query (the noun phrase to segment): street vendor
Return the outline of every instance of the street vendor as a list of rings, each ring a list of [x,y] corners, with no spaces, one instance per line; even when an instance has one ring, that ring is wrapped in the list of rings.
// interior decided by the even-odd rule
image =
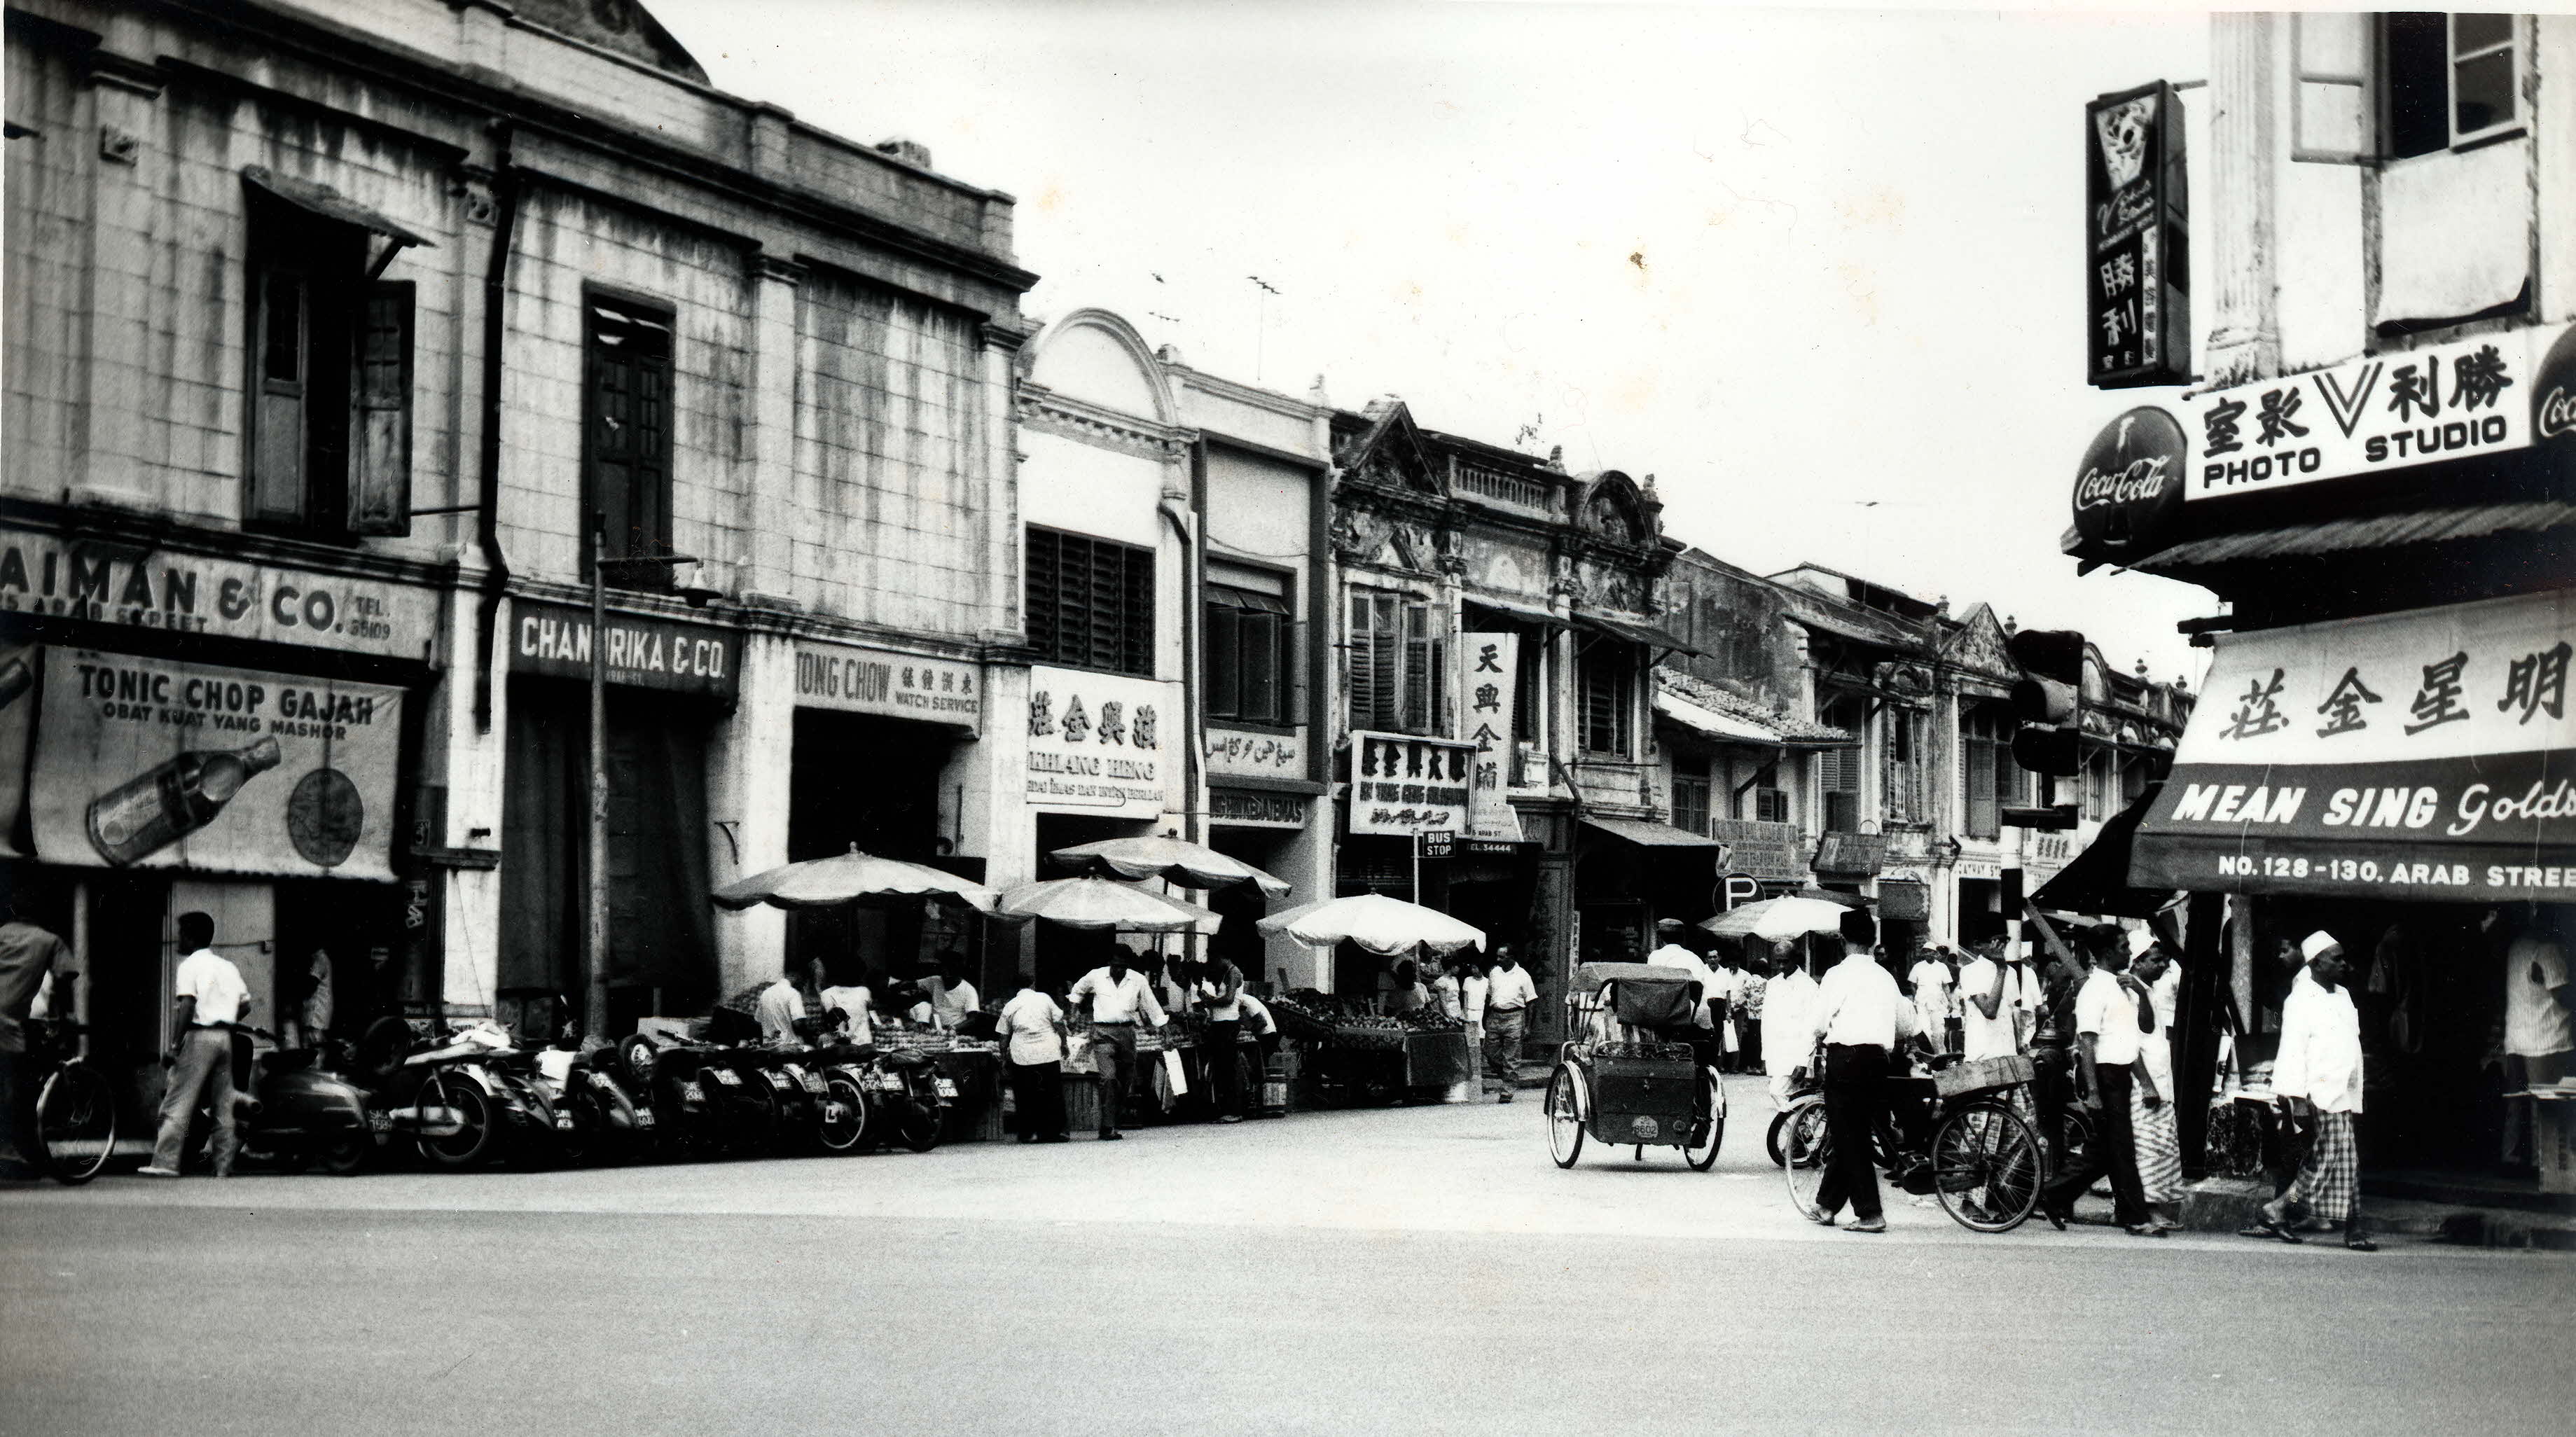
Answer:
[[[1235,1060],[1244,1015],[1241,970],[1223,956],[1212,956],[1197,965],[1196,980],[1192,986],[1193,997],[1206,1019],[1204,1052],[1214,1079],[1220,1122],[1237,1123],[1242,1120],[1244,1105],[1240,1066]]]
[[[867,975],[862,971],[854,975],[855,980],[852,984],[822,987],[818,995],[818,1011],[829,1022],[837,1020],[845,1029],[846,1041],[854,1046],[864,1048],[873,1047],[872,992],[866,981]]]
[[[922,987],[928,999],[932,1024],[939,1030],[953,1030],[961,1019],[981,1006],[980,994],[965,975],[965,963],[959,955],[944,955],[938,971],[923,980]]]
[[[791,976],[783,973],[761,989],[756,999],[754,1015],[759,1025],[761,1042],[784,1046],[802,1045],[793,1024],[807,1015],[803,1000]]]
[[[1069,1001],[1076,1007],[1089,1003],[1092,1029],[1092,1054],[1099,1071],[1100,1090],[1099,1140],[1120,1140],[1118,1123],[1125,1086],[1135,1080],[1136,1060],[1135,1025],[1140,1012],[1158,1029],[1169,1021],[1163,1006],[1157,1001],[1143,973],[1129,966],[1127,949],[1113,946],[1108,964],[1083,975],[1068,992]]]

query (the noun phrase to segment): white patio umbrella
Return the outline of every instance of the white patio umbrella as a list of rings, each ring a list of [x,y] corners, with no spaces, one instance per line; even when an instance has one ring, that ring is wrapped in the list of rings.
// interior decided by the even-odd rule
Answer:
[[[1291,884],[1214,848],[1174,838],[1148,835],[1105,840],[1053,850],[1052,858],[1081,867],[1102,869],[1122,878],[1133,880],[1159,877],[1183,886],[1202,889],[1225,887],[1244,882],[1254,883],[1266,896],[1274,898],[1288,894]]]
[[[789,910],[837,907],[862,901],[915,898],[961,903],[989,914],[997,901],[994,890],[961,877],[921,865],[865,854],[853,845],[847,854],[785,865],[742,878],[715,891],[710,898],[718,906],[735,911],[762,904]]]
[[[1327,945],[1349,940],[1380,956],[1400,956],[1421,947],[1443,955],[1468,947],[1483,949],[1486,934],[1480,929],[1432,909],[1379,894],[1361,894],[1305,905],[1259,920],[1255,926],[1266,933],[1281,933],[1308,944]]]
[[[1776,942],[1815,933],[1838,933],[1843,914],[1851,910],[1839,904],[1793,896],[1758,901],[1702,922],[1701,927],[1721,937],[1756,937]]]
[[[1211,911],[1122,883],[1095,877],[1081,877],[1028,883],[1002,894],[994,911],[997,917],[1022,920],[1041,919],[1071,928],[1162,933],[1179,932],[1215,932],[1223,920]]]

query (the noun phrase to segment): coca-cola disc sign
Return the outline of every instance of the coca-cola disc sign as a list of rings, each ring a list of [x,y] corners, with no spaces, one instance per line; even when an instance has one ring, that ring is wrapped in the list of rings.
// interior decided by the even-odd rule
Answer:
[[[2533,411],[2532,439],[2538,445],[2576,447],[2576,326],[2559,335],[2538,367],[2532,395]]]
[[[2186,434],[2175,417],[2159,407],[2143,406],[2125,412],[2103,429],[2087,449],[2079,467],[2072,498],[2073,519],[2086,555],[2105,557],[2139,556],[2163,546],[2183,505],[2188,453]]]

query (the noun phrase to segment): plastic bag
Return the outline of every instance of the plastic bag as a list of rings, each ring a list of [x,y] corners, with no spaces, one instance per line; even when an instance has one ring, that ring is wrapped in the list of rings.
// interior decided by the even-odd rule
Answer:
[[[1170,1092],[1175,1097],[1184,1096],[1190,1091],[1181,1055],[1178,1051],[1167,1049],[1161,1054],[1164,1069]]]

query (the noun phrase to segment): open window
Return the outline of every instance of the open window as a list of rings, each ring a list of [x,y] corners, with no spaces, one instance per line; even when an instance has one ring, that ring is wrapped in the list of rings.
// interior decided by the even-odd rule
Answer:
[[[314,537],[391,536],[408,533],[410,518],[414,286],[380,276],[402,248],[429,242],[330,189],[252,167],[244,172],[248,197],[248,363],[246,520],[255,525]]]
[[[1293,724],[1294,624],[1288,575],[1211,562],[1205,589],[1204,663],[1207,715],[1211,720],[1278,725]]]
[[[672,387],[675,316],[671,309],[592,294],[585,298],[585,405],[582,459],[586,510],[604,517],[600,554],[607,562],[607,583],[666,590],[674,583],[671,565],[617,562],[672,558]]]
[[[2467,148],[2521,132],[2528,123],[2523,96],[2529,51],[2521,18],[2505,13],[2392,12],[2387,14],[2303,12],[2292,16],[2296,98],[2293,114],[2292,159],[2312,163],[2372,164]]]
[[[1610,638],[1589,640],[1578,657],[1577,672],[1579,735],[1585,753],[1612,758],[1633,757],[1635,750],[1635,709],[1640,650],[1637,645]]]
[[[1430,736],[1440,731],[1439,705],[1446,692],[1439,664],[1443,644],[1433,633],[1429,606],[1425,601],[1392,591],[1354,587],[1350,590],[1346,669],[1350,728]]]

